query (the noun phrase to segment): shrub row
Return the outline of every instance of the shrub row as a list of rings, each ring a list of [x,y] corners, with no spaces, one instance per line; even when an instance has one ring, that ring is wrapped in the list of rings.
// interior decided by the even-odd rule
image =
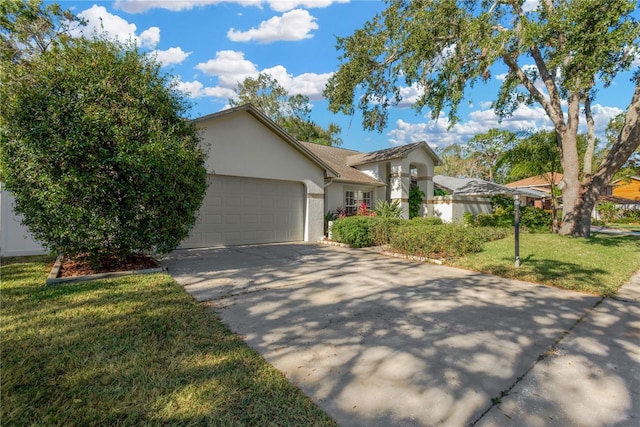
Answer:
[[[443,224],[439,218],[415,218],[409,221],[404,219],[356,216],[341,219],[335,222],[332,229],[334,240],[356,247],[361,247],[385,245],[391,250],[408,255],[441,258],[445,258],[462,256],[468,253],[480,251],[485,242],[503,238],[512,233],[510,229],[495,227],[468,227],[458,224]]]
[[[480,213],[476,215],[466,212],[463,217],[465,224],[474,227],[513,227],[514,223],[514,216],[513,211],[497,209],[495,213],[489,214]],[[520,225],[525,228],[531,231],[551,231],[552,219],[552,213],[538,208],[527,206],[523,206],[520,210]]]
[[[389,218],[362,216],[352,216],[350,217],[342,218],[334,222],[332,228],[333,240],[348,244],[353,247],[366,247],[384,245],[389,241],[390,235],[393,229],[403,226],[410,221],[398,218]]]
[[[388,245],[390,250],[409,255],[433,258],[447,258],[464,256],[469,253],[481,251],[485,242],[503,238],[510,234],[510,230],[504,228],[488,227],[469,228],[458,224],[447,224],[442,226],[420,225],[396,229],[392,235]]]

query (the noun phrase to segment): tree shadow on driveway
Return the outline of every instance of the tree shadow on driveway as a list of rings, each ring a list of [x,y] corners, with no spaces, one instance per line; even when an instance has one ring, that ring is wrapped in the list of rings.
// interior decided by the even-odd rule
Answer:
[[[296,244],[221,249],[210,252],[191,252],[193,265],[170,257],[162,264],[168,265],[170,273],[198,300],[208,302],[225,323],[315,401],[340,424],[352,426],[363,425],[467,425],[475,422],[521,379],[543,355],[601,299],[594,297],[458,269],[385,257],[370,251]]]

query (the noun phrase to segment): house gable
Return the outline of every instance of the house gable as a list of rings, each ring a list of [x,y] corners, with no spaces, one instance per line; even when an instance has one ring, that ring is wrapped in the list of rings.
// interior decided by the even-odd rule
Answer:
[[[618,179],[612,183],[613,187],[612,194],[617,197],[639,201],[640,201],[640,176],[633,176],[626,179]]]
[[[201,132],[205,149],[208,153],[206,164],[208,172],[213,174],[251,176],[274,179],[286,179],[291,176],[292,169],[298,169],[299,176],[303,176],[308,167],[322,170],[323,174],[330,177],[338,175],[329,165],[284,131],[263,113],[250,104],[226,110],[193,120]],[[228,162],[229,158],[242,160],[242,162]]]

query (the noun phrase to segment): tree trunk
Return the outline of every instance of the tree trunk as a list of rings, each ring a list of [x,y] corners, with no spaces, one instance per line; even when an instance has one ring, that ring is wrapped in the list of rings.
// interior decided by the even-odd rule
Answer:
[[[579,116],[579,97],[572,93],[569,97],[569,103],[567,115],[567,124],[563,131],[557,133],[561,155],[561,162],[563,169],[563,178],[559,185],[560,190],[562,191],[563,207],[562,223],[560,227],[559,234],[564,235],[571,235],[580,222],[581,217],[576,210],[579,200],[581,192],[580,171],[580,164],[577,147],[577,136]]]
[[[595,124],[591,109],[591,99],[588,93],[584,101],[584,109],[587,125],[587,146],[586,151],[584,156],[584,160],[583,169],[585,177],[589,177],[592,173],[592,167],[593,159],[595,148]]]
[[[579,191],[577,197],[573,199],[573,192],[569,193],[571,197],[570,212],[565,200],[563,215],[563,221],[567,220],[568,224],[563,222],[561,229],[561,234],[568,234],[581,237],[589,237],[590,231],[591,214],[597,203],[598,198],[614,175],[640,145],[640,81],[637,81],[635,91],[631,102],[628,108],[623,127],[617,139],[606,158],[603,160],[595,174],[585,179],[583,183],[577,182]],[[566,195],[563,190],[563,198]]]

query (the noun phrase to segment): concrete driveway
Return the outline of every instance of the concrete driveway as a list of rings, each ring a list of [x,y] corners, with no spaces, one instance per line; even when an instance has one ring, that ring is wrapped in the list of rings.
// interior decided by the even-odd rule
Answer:
[[[453,268],[386,257],[371,250],[358,250],[313,244],[282,244],[176,251],[162,261],[170,273],[194,298],[211,306],[229,328],[235,331],[342,426],[477,425],[566,426],[639,425],[640,409],[640,296],[629,291],[626,299],[605,299]]]

